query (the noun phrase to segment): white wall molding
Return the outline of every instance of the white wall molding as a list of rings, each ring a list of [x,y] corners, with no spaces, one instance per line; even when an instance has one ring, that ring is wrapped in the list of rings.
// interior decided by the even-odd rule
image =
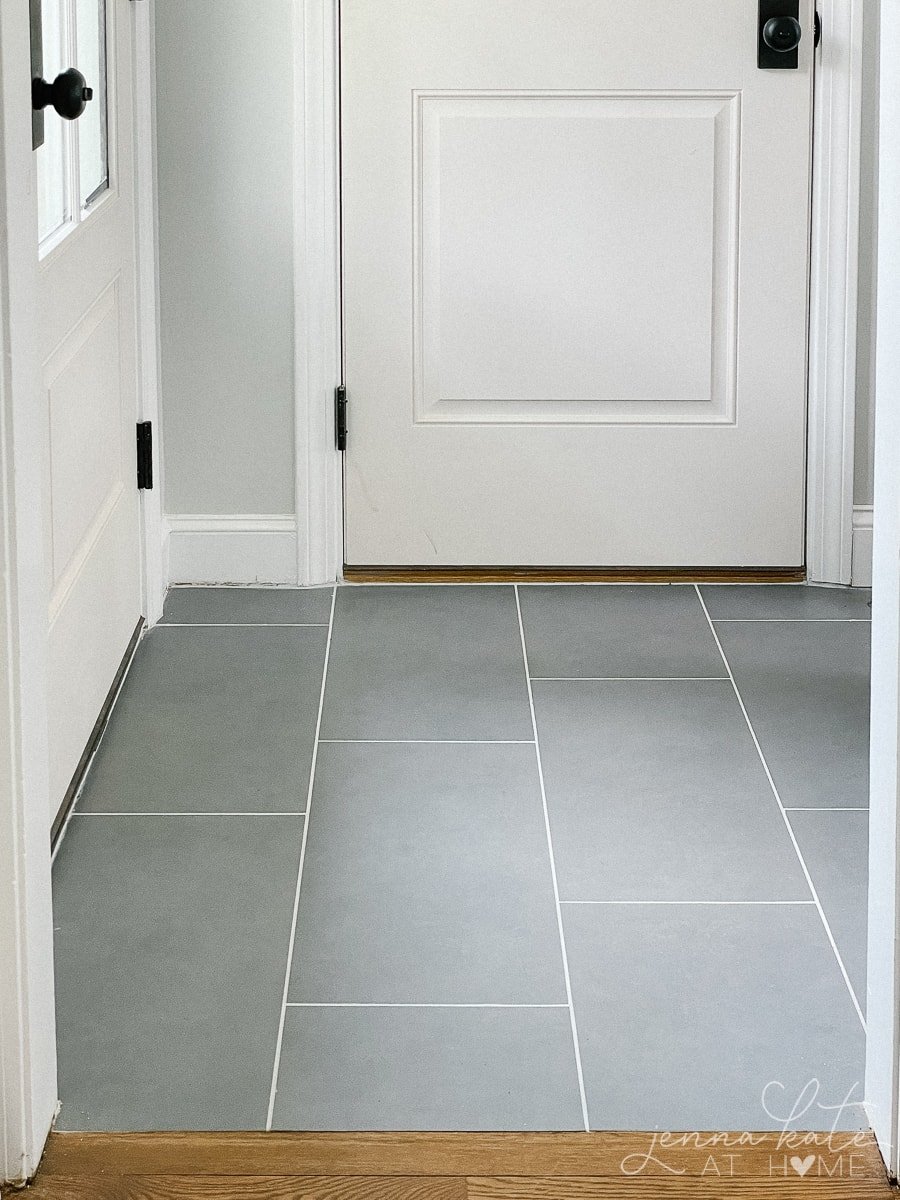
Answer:
[[[334,443],[333,392],[342,379],[341,356],[339,213],[339,0],[294,0],[295,81],[294,146],[295,372],[296,500],[297,522],[296,576],[302,584],[327,584],[340,578],[343,562],[342,462]]]
[[[34,550],[43,544],[44,449],[48,437],[46,405],[39,404],[40,382],[35,342],[38,245],[34,156],[31,149],[29,5],[21,3],[0,5],[0,681],[0,1044],[0,1182],[24,1182],[36,1169],[57,1105],[49,823],[49,764],[47,730],[47,594],[42,555]]]
[[[297,523],[294,515],[180,515],[165,517],[167,570],[168,581],[174,584],[297,584]]]
[[[854,506],[853,517],[852,567],[851,583],[857,587],[872,587],[873,555],[873,506]]]
[[[807,560],[809,579],[814,582],[849,584],[852,570],[857,323],[864,0],[832,0],[821,12],[823,27],[815,94],[810,333]]]

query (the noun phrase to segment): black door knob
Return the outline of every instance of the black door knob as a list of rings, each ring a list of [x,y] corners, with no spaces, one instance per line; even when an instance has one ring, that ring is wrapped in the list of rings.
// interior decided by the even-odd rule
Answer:
[[[67,120],[75,120],[84,112],[86,105],[93,97],[93,89],[87,86],[84,76],[76,68],[70,68],[57,76],[52,84],[39,77],[32,80],[32,99],[33,109],[40,110],[51,105],[59,115]]]
[[[802,29],[798,20],[792,17],[786,16],[770,18],[764,26],[762,34],[763,40],[770,49],[779,53],[787,53],[797,49],[802,38]]]

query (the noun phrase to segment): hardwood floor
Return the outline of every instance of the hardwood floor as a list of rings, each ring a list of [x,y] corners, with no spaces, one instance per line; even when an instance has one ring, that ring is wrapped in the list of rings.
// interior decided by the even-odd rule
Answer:
[[[829,1146],[827,1134],[717,1134],[664,1135],[621,1133],[571,1134],[193,1134],[64,1134],[52,1134],[38,1177],[24,1194],[25,1200],[427,1200],[695,1200],[756,1200],[874,1200],[894,1195],[873,1139],[868,1135],[836,1135]]]

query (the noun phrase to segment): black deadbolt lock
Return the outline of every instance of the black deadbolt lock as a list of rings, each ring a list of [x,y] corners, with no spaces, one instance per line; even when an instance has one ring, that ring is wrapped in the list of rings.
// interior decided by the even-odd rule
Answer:
[[[75,120],[85,111],[86,105],[93,97],[93,90],[87,86],[84,76],[76,68],[70,68],[57,76],[52,85],[41,78],[34,78],[32,82],[32,108],[39,111],[51,105],[61,117],[67,120]]]
[[[799,0],[759,0],[759,15],[758,62],[759,69],[776,70],[796,70],[799,66],[799,47],[803,33],[799,18]]]

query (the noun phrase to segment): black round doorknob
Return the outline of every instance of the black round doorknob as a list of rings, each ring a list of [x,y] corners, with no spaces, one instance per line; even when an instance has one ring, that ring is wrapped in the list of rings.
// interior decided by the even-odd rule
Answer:
[[[799,46],[802,35],[802,29],[798,20],[792,17],[774,17],[768,20],[763,28],[763,40],[770,49],[779,53],[785,53],[795,50]]]
[[[86,85],[86,81],[81,72],[74,68],[70,68],[58,75],[51,85],[40,77],[32,80],[32,98],[33,108],[37,110],[52,106],[59,115],[67,120],[74,120],[81,116],[87,104],[93,97],[93,89]]]

